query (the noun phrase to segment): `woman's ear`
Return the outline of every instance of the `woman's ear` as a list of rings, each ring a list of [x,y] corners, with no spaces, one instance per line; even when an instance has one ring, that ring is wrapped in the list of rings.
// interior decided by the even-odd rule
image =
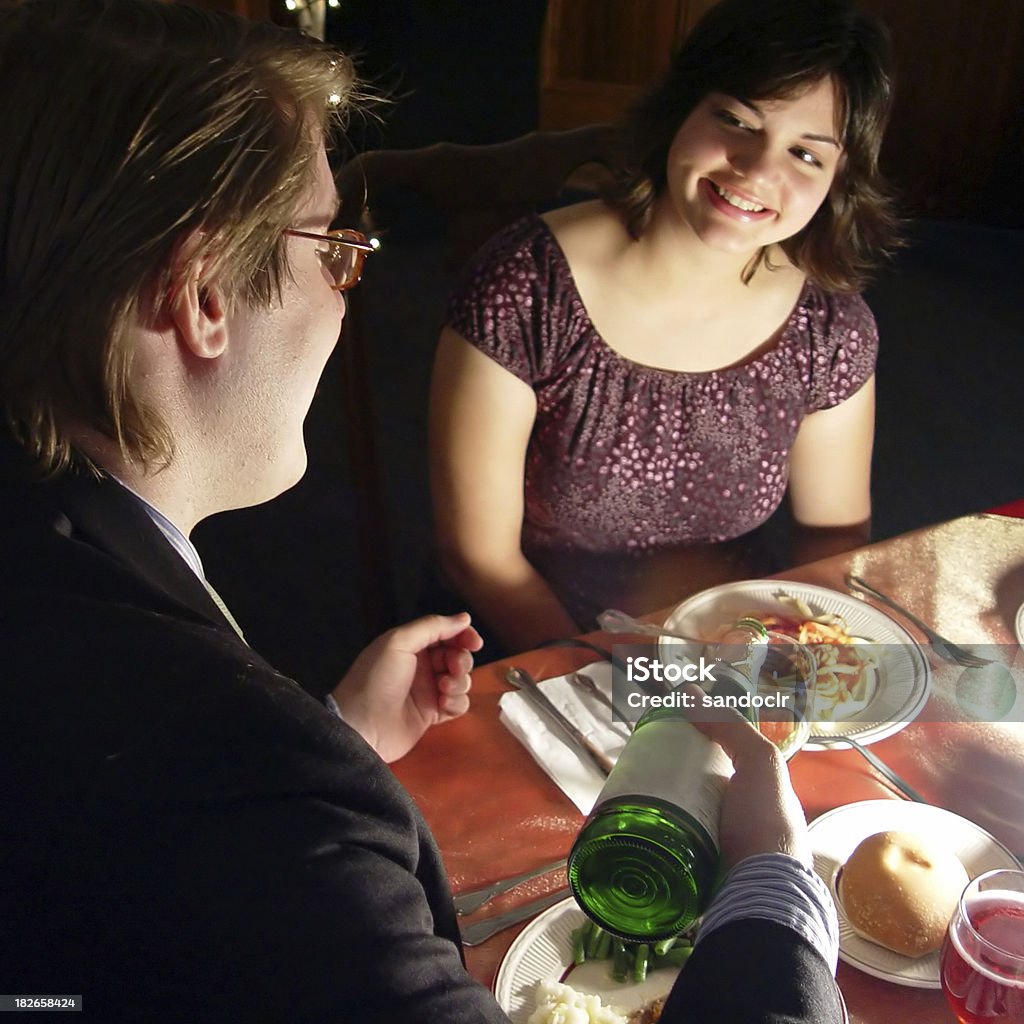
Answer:
[[[200,232],[195,232],[175,247],[171,262],[171,283],[167,298],[167,313],[182,345],[196,358],[213,359],[221,356],[227,347],[227,303],[221,288],[207,278],[208,261],[194,258],[202,238]]]

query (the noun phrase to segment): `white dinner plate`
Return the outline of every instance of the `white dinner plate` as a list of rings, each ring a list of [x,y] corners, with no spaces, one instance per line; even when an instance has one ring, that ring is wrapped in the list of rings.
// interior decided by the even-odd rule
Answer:
[[[536,917],[516,938],[500,964],[494,987],[496,1000],[515,1024],[526,1024],[536,1005],[537,982],[546,979],[563,981],[578,991],[598,995],[604,1004],[613,1006],[621,1013],[627,1014],[669,992],[679,970],[667,968],[651,971],[643,983],[617,982],[610,975],[610,960],[594,961],[575,967],[573,963],[571,932],[587,920],[573,898],[569,897]]]
[[[815,743],[814,735],[850,736],[865,745],[898,733],[919,715],[928,698],[931,684],[931,671],[922,648],[906,630],[886,614],[856,598],[824,587],[782,580],[756,580],[731,583],[709,589],[695,595],[675,608],[664,624],[667,629],[699,638],[711,637],[724,625],[746,614],[776,614],[793,617],[794,608],[781,599],[785,596],[803,599],[815,615],[827,613],[842,616],[850,633],[884,646],[872,695],[865,706],[848,718],[830,722],[812,721],[812,735],[802,749],[823,750],[840,745]]]
[[[1024,603],[1018,609],[1016,614],[1014,628],[1018,644],[1024,649]]]
[[[911,987],[935,989],[940,988],[938,951],[919,958],[906,957],[862,938],[853,932],[836,893],[836,880],[839,870],[862,840],[878,832],[892,830],[912,832],[947,848],[958,857],[971,878],[989,870],[1020,867],[1012,853],[990,834],[969,820],[938,807],[896,799],[864,801],[841,806],[816,818],[809,826],[815,871],[831,888],[838,910],[840,929],[840,959],[874,977]]]

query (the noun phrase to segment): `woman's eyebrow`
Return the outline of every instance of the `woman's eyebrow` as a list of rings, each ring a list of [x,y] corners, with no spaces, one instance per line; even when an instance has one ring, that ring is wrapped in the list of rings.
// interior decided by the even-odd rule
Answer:
[[[831,136],[812,133],[805,133],[800,137],[803,139],[825,143],[833,146],[838,149],[842,148],[840,142]]]

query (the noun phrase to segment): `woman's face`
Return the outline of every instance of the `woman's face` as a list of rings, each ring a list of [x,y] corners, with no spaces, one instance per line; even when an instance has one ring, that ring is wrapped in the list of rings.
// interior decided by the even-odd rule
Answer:
[[[748,256],[764,246],[780,242],[803,230],[823,202],[834,179],[842,150],[836,127],[834,86],[831,79],[823,79],[791,99],[748,101],[714,92],[704,98],[679,128],[671,144],[667,162],[667,186],[661,204],[709,246],[718,251]]]

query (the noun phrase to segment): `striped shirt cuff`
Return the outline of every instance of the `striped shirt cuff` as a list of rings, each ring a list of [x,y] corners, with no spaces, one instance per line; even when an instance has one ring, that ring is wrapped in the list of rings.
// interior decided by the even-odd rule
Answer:
[[[778,923],[795,931],[820,953],[834,974],[837,968],[839,940],[837,911],[828,888],[816,874],[795,858],[779,853],[753,855],[744,859],[730,871],[702,919],[697,941],[723,925],[750,918],[758,918]]]

